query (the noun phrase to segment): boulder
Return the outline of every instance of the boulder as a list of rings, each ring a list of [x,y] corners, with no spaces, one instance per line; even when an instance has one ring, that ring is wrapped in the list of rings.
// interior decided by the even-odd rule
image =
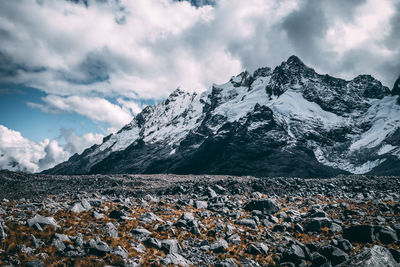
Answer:
[[[36,215],[32,218],[27,220],[27,224],[31,227],[37,224],[41,226],[51,225],[52,226],[57,227],[55,228],[60,228],[56,221],[53,217],[45,217],[40,215]]]
[[[374,267],[378,266],[393,267],[398,267],[399,265],[394,258],[388,249],[378,245],[375,245],[371,248],[366,248],[360,253],[351,258],[348,262],[346,262],[347,266]]]
[[[262,212],[264,213],[262,214],[274,214],[279,211],[280,208],[278,203],[276,200],[268,199],[256,199],[258,200],[253,200],[249,202],[244,206],[244,210],[249,211],[258,210]]]
[[[356,226],[351,226],[343,230],[343,237],[351,242],[362,243],[370,243],[374,242],[375,238],[374,234],[374,230],[373,226],[367,225],[354,225]]]

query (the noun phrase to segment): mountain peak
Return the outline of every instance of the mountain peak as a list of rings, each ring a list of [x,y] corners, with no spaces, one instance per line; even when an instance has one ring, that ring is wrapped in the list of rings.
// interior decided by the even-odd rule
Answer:
[[[290,56],[286,62],[286,64],[290,65],[291,66],[305,66],[305,65],[300,58],[295,55],[291,55],[293,56]]]

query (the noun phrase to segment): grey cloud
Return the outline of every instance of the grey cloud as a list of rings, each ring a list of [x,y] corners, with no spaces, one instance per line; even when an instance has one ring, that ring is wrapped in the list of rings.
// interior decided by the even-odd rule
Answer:
[[[397,6],[396,4],[395,15],[392,17],[391,22],[391,28],[390,33],[386,40],[386,44],[389,49],[393,49],[394,50],[399,49],[400,45],[400,2],[398,2]],[[400,58],[397,58],[398,61],[400,61]]]
[[[327,19],[322,7],[322,1],[318,0],[309,0],[298,10],[293,12],[283,20],[282,25],[283,30],[286,32],[289,40],[296,49],[298,51],[303,55],[311,56],[318,48],[318,39],[323,36],[328,28]]]

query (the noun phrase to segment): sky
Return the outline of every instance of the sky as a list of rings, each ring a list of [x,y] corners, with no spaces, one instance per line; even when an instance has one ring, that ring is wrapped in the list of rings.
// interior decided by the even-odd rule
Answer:
[[[0,168],[36,172],[49,168],[92,145],[101,142],[103,137],[119,130],[147,105],[158,103],[178,87],[189,92],[201,92],[211,87],[213,83],[223,83],[244,70],[252,71],[263,66],[275,67],[294,53],[317,71],[349,80],[360,74],[370,74],[390,88],[400,73],[400,0],[190,0],[27,0],[14,1],[2,1],[0,12]]]

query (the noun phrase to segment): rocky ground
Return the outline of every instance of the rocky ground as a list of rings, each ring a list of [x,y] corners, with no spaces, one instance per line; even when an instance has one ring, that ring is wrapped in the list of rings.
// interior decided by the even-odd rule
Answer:
[[[2,171],[0,177],[0,266],[165,266],[169,265],[194,266],[400,266],[400,177],[346,176],[329,179],[266,178],[219,176],[182,176],[170,175],[58,176],[32,175]]]

